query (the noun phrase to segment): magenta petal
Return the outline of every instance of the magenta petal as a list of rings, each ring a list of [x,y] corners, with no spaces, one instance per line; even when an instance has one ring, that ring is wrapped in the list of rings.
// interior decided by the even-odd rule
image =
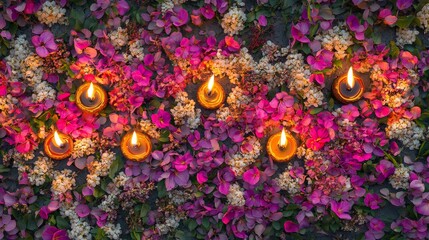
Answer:
[[[429,201],[421,201],[423,202],[415,207],[417,213],[427,216],[429,216]]]
[[[82,218],[87,216],[89,215],[91,211],[89,207],[85,204],[78,204],[80,205],[76,206],[75,211],[78,216]]]
[[[45,57],[49,55],[49,54],[48,50],[44,47],[37,47],[36,50],[37,54],[41,57]]]
[[[298,232],[299,230],[299,226],[298,224],[293,222],[289,220],[284,223],[284,228],[285,232],[291,233]]]
[[[207,173],[204,171],[202,171],[198,173],[197,176],[197,180],[199,184],[201,184],[205,183],[208,179]]]
[[[175,181],[177,185],[182,186],[186,185],[188,183],[189,179],[189,175],[188,171],[183,171],[181,172],[176,172],[175,175],[176,175],[175,177]]]
[[[259,25],[264,26],[268,25],[267,24],[267,20],[265,16],[264,15],[260,15],[262,16],[259,16],[258,21]]]
[[[41,43],[40,38],[39,36],[34,36],[31,38],[33,45],[37,47],[38,45],[39,47]]]
[[[260,172],[258,168],[254,167],[253,169],[250,169],[246,171],[243,175],[243,180],[248,183],[252,185],[254,185],[258,183],[260,178]]]
[[[46,43],[50,41],[54,41],[54,37],[52,33],[48,31],[43,32],[40,36],[40,41]]]

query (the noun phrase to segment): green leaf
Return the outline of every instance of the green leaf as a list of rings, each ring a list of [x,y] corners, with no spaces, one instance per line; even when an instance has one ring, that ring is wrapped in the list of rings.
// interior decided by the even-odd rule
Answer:
[[[197,222],[194,220],[189,220],[188,227],[189,230],[192,231],[198,226]]]
[[[429,142],[427,141],[426,141],[422,143],[419,150],[418,155],[420,157],[427,157],[425,156],[429,155]]]
[[[94,191],[93,195],[95,198],[99,198],[103,196],[104,195],[104,191],[97,187],[97,188],[94,189]]]
[[[205,217],[204,219],[203,217],[202,224],[205,229],[209,229],[210,225],[209,218]]]
[[[97,228],[95,238],[95,240],[101,240],[106,239],[106,234],[103,229],[99,228]]]
[[[390,50],[389,55],[393,58],[397,58],[399,56],[400,50],[397,46],[394,41],[390,41]]]
[[[310,110],[310,114],[314,115],[319,113],[324,110],[322,109],[324,108],[314,108]]]
[[[249,12],[247,15],[247,22],[252,22],[256,19],[256,15],[255,12]]]
[[[74,102],[76,101],[76,95],[75,94],[71,94],[69,97],[69,101]]]
[[[3,173],[11,171],[10,170],[10,169],[1,164],[0,165],[0,173]]]
[[[72,25],[75,30],[78,30],[82,29],[84,21],[85,21],[85,14],[83,10],[79,8],[72,8],[70,14],[70,25]]]
[[[56,226],[61,229],[66,229],[70,228],[70,226],[69,222],[65,220],[65,219],[60,216],[57,216],[56,219]]]
[[[120,156],[121,155],[117,155],[117,156],[113,162],[112,163],[110,167],[109,173],[109,177],[112,179],[114,178],[117,172],[123,168],[124,164]]]
[[[272,222],[274,223],[272,224],[274,229],[278,231],[281,230],[282,227],[279,221],[274,221],[276,222]]]
[[[397,22],[396,21],[396,26],[400,27],[401,28],[408,28],[411,24],[416,18],[416,17],[412,15],[407,15],[409,16],[399,16]]]
[[[146,217],[150,210],[150,206],[148,204],[144,204],[141,206],[140,213],[140,217],[142,218]]]
[[[165,180],[161,180],[163,181],[158,182],[157,186],[158,198],[162,198],[166,196],[167,192],[165,185]]]
[[[182,231],[178,230],[177,232],[176,230],[175,237],[177,239],[185,239],[185,233]]]
[[[131,238],[134,240],[141,240],[141,234],[139,232],[133,231],[131,233]]]

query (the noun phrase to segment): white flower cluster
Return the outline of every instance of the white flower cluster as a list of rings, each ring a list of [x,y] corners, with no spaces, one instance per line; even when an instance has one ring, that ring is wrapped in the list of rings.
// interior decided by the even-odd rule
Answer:
[[[201,121],[200,117],[201,115],[201,109],[195,109],[195,101],[191,99],[188,98],[188,94],[185,92],[179,92],[176,97],[175,100],[177,104],[171,111],[172,114],[176,125],[182,125],[186,124],[192,129],[196,129],[199,125]]]
[[[126,28],[118,27],[118,29],[110,32],[108,35],[110,39],[113,46],[117,49],[119,49],[127,44],[128,44],[128,35],[127,30]]]
[[[393,188],[396,189],[408,189],[409,185],[409,180],[410,174],[409,174],[411,170],[409,167],[405,167],[402,163],[400,166],[396,168],[394,174],[389,177],[389,181]]]
[[[424,139],[424,129],[420,128],[415,122],[404,118],[398,120],[387,126],[387,128],[385,129],[387,137],[390,139],[396,139],[400,140],[403,144],[411,150],[414,150],[419,148],[422,140]]]
[[[164,223],[157,223],[156,226],[157,230],[159,231],[160,235],[164,235],[171,231],[176,229],[180,224],[181,219],[179,216],[175,215],[171,215],[167,217],[166,218]]]
[[[41,82],[42,82],[43,75],[43,71],[41,67],[43,66],[43,59],[39,57],[39,56],[35,54],[31,54],[22,61],[21,66],[21,73],[23,78],[25,79],[29,86],[33,87]]]
[[[250,142],[251,143],[253,148],[252,151],[245,153],[239,152],[235,154],[229,159],[226,162],[231,168],[235,173],[236,175],[240,176],[244,173],[248,166],[249,166],[254,163],[259,156],[262,148],[260,143],[257,138],[252,136],[245,140]]]
[[[314,157],[315,154],[313,150],[309,148],[306,148],[305,146],[301,146],[297,148],[297,157],[301,159],[302,158],[306,159],[310,159]]]
[[[244,192],[242,191],[240,186],[236,183],[233,183],[235,184],[230,185],[229,192],[227,196],[228,203],[229,205],[241,207],[245,205],[245,203]]]
[[[428,2],[417,14],[417,18],[419,19],[420,25],[424,30],[424,31],[426,34],[429,30],[429,4]]]
[[[54,178],[52,182],[51,190],[54,194],[54,197],[58,197],[59,195],[63,194],[72,189],[75,185],[75,175],[77,174],[68,169],[65,169],[61,171],[55,171],[53,175],[54,175]]]
[[[21,153],[15,150],[13,151],[12,158],[13,159],[16,161],[26,161],[33,160],[35,157],[34,150],[36,150],[35,148],[33,151],[25,153]]]
[[[414,43],[416,39],[416,37],[419,33],[419,31],[415,29],[401,28],[397,30],[396,35],[396,44],[401,47],[404,47],[404,45]]]
[[[114,183],[116,188],[120,188],[124,187],[125,183],[129,180],[129,178],[124,172],[120,172],[113,180]]]
[[[90,232],[91,231],[91,227],[87,222],[82,219],[76,214],[75,209],[78,204],[78,202],[73,203],[75,204],[69,206],[63,204],[60,208],[60,212],[62,216],[69,218],[71,226],[70,225],[70,230],[67,231],[68,233],[69,238],[79,240],[91,240],[92,236]]]
[[[223,16],[221,24],[225,34],[232,35],[238,34],[240,31],[244,29],[245,25],[244,25],[247,19],[246,15],[242,9],[235,6],[231,8],[230,8],[228,12]]]
[[[287,55],[287,59],[284,65],[288,68],[290,76],[289,77],[289,87],[292,91],[296,91],[300,95],[306,100],[304,103],[306,107],[311,107],[309,106],[317,107],[323,104],[324,100],[324,96],[320,88],[313,83],[308,80],[311,74],[310,69],[308,65],[304,63],[304,56],[296,51],[292,51],[291,53]]]
[[[10,94],[8,94],[5,96],[0,97],[0,111],[7,113],[15,107],[13,106],[19,103],[18,99],[14,97]]]
[[[128,180],[130,178],[126,176],[124,172],[120,172],[113,180],[114,185],[113,185],[112,189],[109,189],[109,194],[105,195],[104,198],[97,208],[99,208],[107,213],[113,212],[114,211],[118,208],[118,204],[115,203],[120,193],[120,188],[122,188]]]
[[[117,240],[121,239],[120,237],[121,233],[122,233],[120,224],[117,224],[115,225],[111,223],[107,223],[105,226],[101,227],[106,234],[106,236],[110,239]]]
[[[191,194],[188,192],[181,190],[176,190],[178,189],[171,191],[168,192],[168,197],[170,198],[171,202],[178,206],[186,202],[187,200],[192,199],[192,194]]]
[[[143,61],[145,56],[143,47],[142,40],[135,40],[130,42],[128,48],[129,48],[130,56],[131,56],[138,59],[139,61]]]
[[[90,166],[88,167],[89,173],[87,176],[87,184],[92,187],[94,187],[100,184],[100,177],[103,177],[108,175],[109,173],[110,167],[116,157],[114,152],[105,152],[101,154],[101,158],[100,161],[95,161],[91,162]]]
[[[256,159],[250,156],[242,154],[243,153],[237,153],[233,155],[232,155],[230,159],[225,162],[229,165],[236,175],[241,176],[245,171],[247,167],[248,166],[252,164],[256,161]]]
[[[287,170],[286,170],[275,179],[275,181],[279,187],[283,190],[287,191],[289,194],[294,195],[300,192],[301,188],[300,187],[299,179],[298,178],[294,178],[290,176],[290,169],[289,169]]]
[[[347,29],[346,24],[342,23],[338,25],[327,31],[324,31],[315,37],[315,39],[320,41],[323,48],[330,51],[334,52],[336,59],[343,59],[347,55],[346,51],[349,47],[349,46],[353,45],[352,36]]]
[[[20,35],[19,37],[14,40],[11,44],[11,48],[9,54],[5,59],[7,63],[11,68],[11,81],[15,82],[20,80],[17,80],[22,77],[21,70],[21,65],[24,60],[31,54],[29,43],[26,39],[26,35]]]
[[[155,139],[159,139],[160,137],[160,132],[156,125],[155,125],[149,120],[141,120],[139,124],[140,125],[140,129],[144,132],[148,134],[151,138]]]
[[[216,117],[218,120],[219,121],[226,121],[231,115],[231,111],[229,107],[220,107],[216,112]]]
[[[74,142],[73,147],[72,158],[77,159],[75,158],[79,158],[90,155],[94,153],[95,153],[95,144],[92,140],[91,138],[84,138],[80,139],[76,139]]]
[[[41,103],[47,100],[55,100],[56,96],[56,91],[52,88],[48,82],[44,81],[43,82],[37,83],[33,89],[32,100],[33,102],[37,103]]]
[[[222,54],[222,50],[218,49],[217,54],[212,63],[212,71],[215,76],[222,76],[226,75],[232,84],[238,84],[240,81],[241,75],[249,71],[253,71],[255,67],[255,63],[253,58],[248,52],[247,48],[244,47],[240,49],[240,53],[237,55],[232,54],[226,57]]]
[[[172,0],[166,0],[161,3],[161,10],[162,14],[164,14],[168,12],[168,11],[172,11],[174,7],[175,4],[174,3]]]
[[[38,158],[34,163],[34,168],[30,170],[28,174],[28,178],[31,184],[36,186],[40,186],[44,184],[47,177],[52,177],[52,171],[53,165],[52,160],[51,160],[47,157],[38,157]]]
[[[58,23],[61,24],[68,24],[68,21],[66,15],[66,9],[63,8],[54,1],[48,1],[44,2],[41,9],[35,13],[35,14],[37,18],[40,22],[49,26],[50,27],[54,24]]]
[[[243,89],[239,88],[241,87],[235,86],[237,87],[232,88],[227,98],[227,102],[229,106],[233,109],[240,109],[242,105],[245,105],[251,102],[251,98],[245,94],[244,93]]]

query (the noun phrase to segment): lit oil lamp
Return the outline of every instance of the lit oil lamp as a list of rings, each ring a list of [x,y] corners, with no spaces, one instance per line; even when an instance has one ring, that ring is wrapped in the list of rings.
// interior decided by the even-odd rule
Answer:
[[[297,143],[294,137],[290,134],[285,132],[284,128],[281,133],[279,133],[272,135],[269,139],[267,143],[267,151],[270,156],[276,161],[281,162],[286,162],[290,160],[295,154],[297,149]]]
[[[346,75],[344,75],[339,78],[335,80],[332,86],[332,90],[334,95],[337,100],[343,103],[351,103],[359,100],[362,96],[364,92],[365,87],[363,81],[360,77],[356,76],[353,75],[353,70],[351,66],[346,77]]]
[[[72,154],[73,148],[73,139],[69,136],[65,134],[54,131],[54,133],[49,134],[46,138],[44,144],[44,152],[51,158],[57,160],[61,160],[67,158]]]
[[[148,157],[152,150],[152,145],[149,136],[143,133],[135,131],[130,131],[122,138],[120,146],[123,154],[127,159],[135,161],[141,161]]]
[[[97,84],[87,82],[82,85],[77,89],[76,96],[76,103],[79,108],[83,111],[88,113],[92,113],[94,114],[99,112],[105,108],[107,104],[107,93],[102,87]]]
[[[197,99],[201,106],[207,109],[208,109],[212,110],[217,109],[222,105],[225,100],[225,93],[223,88],[219,83],[215,82],[213,74],[208,81],[200,86],[197,93]]]

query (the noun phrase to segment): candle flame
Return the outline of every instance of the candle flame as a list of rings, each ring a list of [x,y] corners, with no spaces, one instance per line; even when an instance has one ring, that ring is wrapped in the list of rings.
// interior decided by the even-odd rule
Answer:
[[[212,90],[214,85],[214,73],[210,78],[208,84],[208,88],[209,94]]]
[[[94,87],[92,82],[91,82],[89,87],[87,91],[87,97],[90,99],[94,99]]]
[[[54,140],[56,145],[58,146],[62,146],[64,143],[61,139],[57,131],[55,131],[54,134]]]
[[[287,139],[284,127],[283,130],[282,130],[280,139],[279,143],[279,147],[283,148],[286,147],[287,143]]]
[[[347,83],[350,88],[353,88],[355,83],[354,77],[353,74],[353,69],[354,68],[350,67],[348,73],[347,79]]]
[[[136,131],[133,131],[132,137],[131,140],[131,145],[133,146],[137,146],[138,144]]]

